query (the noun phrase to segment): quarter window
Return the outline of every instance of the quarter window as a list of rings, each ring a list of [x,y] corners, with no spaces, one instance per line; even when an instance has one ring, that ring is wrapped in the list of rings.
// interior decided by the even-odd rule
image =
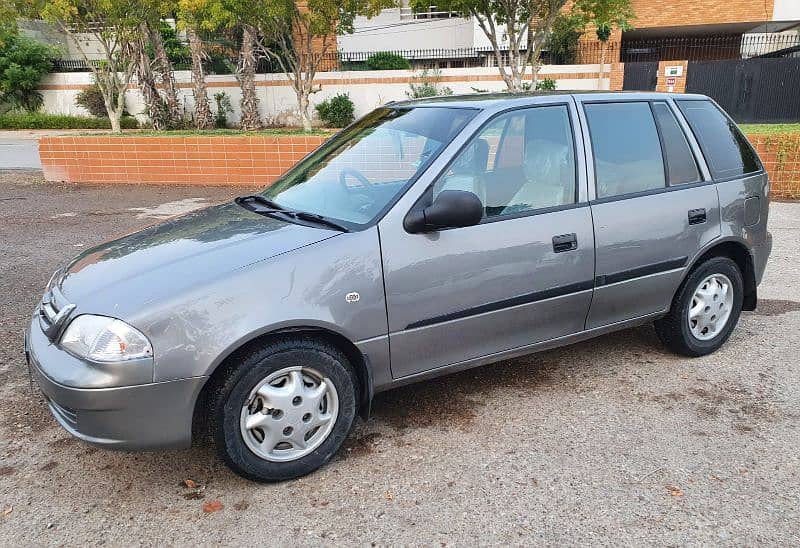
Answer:
[[[654,102],[653,108],[661,133],[670,186],[696,182],[700,180],[700,176],[697,165],[686,138],[674,115],[666,103]]]
[[[757,157],[747,141],[733,122],[723,114],[719,108],[711,102],[706,100],[677,100],[678,104],[700,144],[712,175],[716,179],[733,177],[758,171],[760,167]]]
[[[645,102],[627,102],[623,103],[598,103],[584,105],[591,138],[595,167],[596,193],[598,198],[604,198],[656,189],[665,187],[665,173],[661,147],[658,134],[649,103]]]
[[[516,110],[499,116],[482,129],[456,158],[444,174],[433,184],[434,197],[444,190],[466,190],[476,194],[484,205],[484,217],[489,218],[572,204],[576,202],[576,169],[572,131],[567,106],[555,105]]]

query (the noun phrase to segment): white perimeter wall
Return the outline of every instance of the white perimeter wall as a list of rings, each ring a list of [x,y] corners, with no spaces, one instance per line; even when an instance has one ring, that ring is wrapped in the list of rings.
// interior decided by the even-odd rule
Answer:
[[[375,79],[409,79],[419,72],[394,70],[390,71],[363,71],[319,73],[316,81],[322,84],[322,90],[311,97],[313,105],[339,93],[348,93],[354,103],[357,117],[389,101],[407,99],[408,82],[388,83],[374,83]],[[87,114],[84,110],[75,104],[75,97],[82,87],[91,84],[90,73],[57,73],[48,75],[42,83],[44,102],[43,110],[50,113],[73,114]],[[266,119],[280,117],[279,123],[286,123],[285,118],[296,111],[296,97],[283,74],[257,74],[257,89],[262,117]],[[610,65],[606,65],[606,77],[600,81],[597,77],[600,64],[588,65],[545,65],[540,70],[539,79],[555,77],[558,91],[608,89]],[[497,68],[459,68],[440,70],[440,76],[457,80],[442,82],[443,86],[449,87],[457,94],[475,93],[474,88],[491,91],[500,91],[506,88],[502,80],[480,80],[481,77],[500,77]],[[233,123],[238,122],[240,93],[238,86],[233,76],[207,76],[209,98],[215,110],[213,94],[224,90],[230,97],[235,112],[228,119]],[[180,95],[186,111],[192,113],[194,102],[190,86],[191,76],[189,71],[177,71],[176,77],[180,87]],[[144,105],[137,90],[131,90],[126,94],[127,110],[136,116],[144,116]],[[568,75],[581,76],[569,79]]]

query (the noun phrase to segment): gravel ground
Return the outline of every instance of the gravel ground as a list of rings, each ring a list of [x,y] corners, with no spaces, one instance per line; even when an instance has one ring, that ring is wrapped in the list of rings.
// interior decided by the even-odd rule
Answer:
[[[157,217],[229,198],[238,189],[139,187],[60,186],[43,184],[38,173],[0,173],[0,488],[0,545],[89,544],[136,545],[168,544],[307,545],[330,544],[648,544],[797,545],[800,541],[800,431],[800,370],[797,359],[800,328],[800,204],[773,204],[771,225],[776,244],[761,291],[759,311],[745,314],[728,344],[713,356],[691,360],[665,353],[650,326],[388,392],[376,398],[373,418],[357,426],[339,457],[323,470],[300,480],[274,485],[256,485],[231,474],[207,448],[165,453],[111,453],[72,440],[49,415],[40,397],[31,391],[22,367],[21,333],[52,269],[81,248],[155,221]],[[206,514],[203,505],[218,500],[223,509]],[[199,486],[190,490],[182,482],[192,478]]]

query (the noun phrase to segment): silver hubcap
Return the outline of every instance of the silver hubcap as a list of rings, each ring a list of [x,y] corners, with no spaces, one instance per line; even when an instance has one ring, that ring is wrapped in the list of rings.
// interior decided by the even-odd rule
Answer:
[[[284,462],[298,459],[314,451],[329,435],[337,419],[339,407],[338,396],[332,381],[313,369],[298,366],[284,368],[270,375],[255,386],[241,411],[240,430],[246,445],[260,458],[275,462]]]
[[[694,293],[690,307],[688,311],[687,318],[692,335],[699,340],[705,341],[712,339],[723,330],[731,314],[734,296],[732,282],[723,274],[712,274],[701,281]]]

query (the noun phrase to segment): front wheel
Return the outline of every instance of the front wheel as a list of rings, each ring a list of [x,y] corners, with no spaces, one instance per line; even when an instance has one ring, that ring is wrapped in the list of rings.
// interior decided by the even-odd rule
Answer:
[[[656,332],[663,343],[674,352],[691,357],[707,355],[719,349],[726,341],[737,324],[743,303],[743,282],[742,275],[737,264],[727,257],[714,257],[696,267],[682,284],[675,296],[669,314],[655,322]]]
[[[339,448],[349,432],[356,414],[357,390],[352,367],[343,353],[333,346],[311,339],[287,339],[273,342],[240,356],[231,364],[224,379],[212,394],[210,421],[212,434],[219,455],[234,472],[246,478],[262,482],[287,480],[310,473],[329,461]]]

